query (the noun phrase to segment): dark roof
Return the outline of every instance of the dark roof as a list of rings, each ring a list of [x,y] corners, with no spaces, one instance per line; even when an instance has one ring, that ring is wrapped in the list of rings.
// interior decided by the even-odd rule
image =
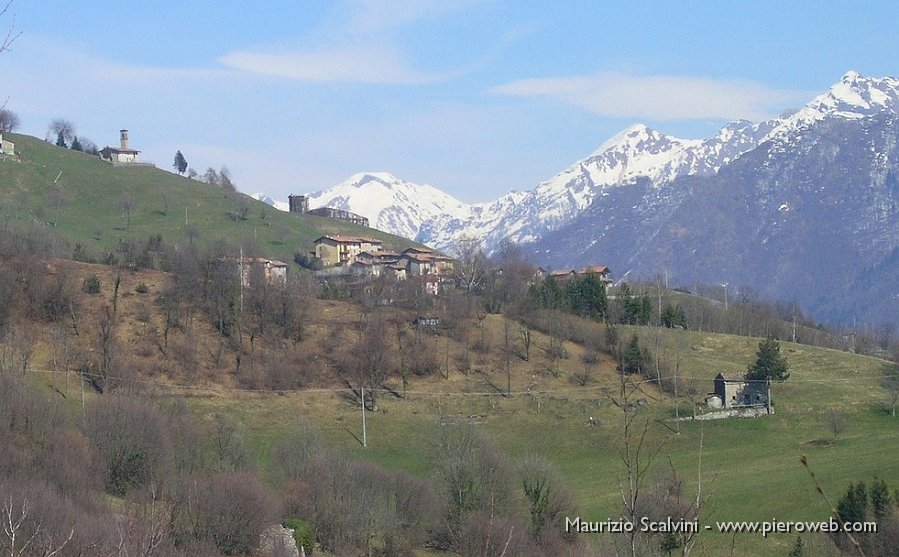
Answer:
[[[598,274],[604,274],[609,272],[608,267],[603,265],[596,266],[592,266],[584,267],[580,272],[580,274],[589,274],[593,273]]]
[[[339,243],[360,243],[383,244],[382,240],[367,237],[355,236],[331,235],[325,235],[316,239],[313,243],[318,243],[323,240],[330,240]]]
[[[141,151],[133,149],[124,149],[111,147],[107,146],[99,152],[102,153],[106,153],[129,154],[137,154],[141,152]]]

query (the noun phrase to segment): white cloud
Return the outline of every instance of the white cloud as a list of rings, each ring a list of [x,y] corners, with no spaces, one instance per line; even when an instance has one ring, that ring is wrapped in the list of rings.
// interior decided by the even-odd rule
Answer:
[[[770,88],[747,80],[727,80],[674,76],[637,76],[620,73],[603,73],[593,76],[578,76],[555,78],[539,78],[519,80],[494,87],[491,91],[498,94],[523,97],[547,97],[607,117],[664,121],[680,121],[706,119],[744,119],[758,121],[777,115],[785,107],[808,98],[808,93]]]
[[[218,61],[232,68],[253,73],[301,81],[392,84],[420,84],[441,81],[449,78],[452,74],[426,74],[410,69],[393,49],[381,46],[356,46],[319,50],[302,50],[290,52],[271,52],[267,53],[243,51],[230,52]]]
[[[230,52],[219,58],[219,62],[230,68],[250,73],[300,81],[319,82],[382,84],[420,84],[440,82],[457,77],[470,69],[463,68],[442,72],[414,69],[408,58],[415,53],[407,47],[403,48],[405,31],[419,24],[448,17],[483,4],[483,0],[458,0],[451,2],[443,0],[346,0],[319,28],[308,34],[292,46],[270,45]]]

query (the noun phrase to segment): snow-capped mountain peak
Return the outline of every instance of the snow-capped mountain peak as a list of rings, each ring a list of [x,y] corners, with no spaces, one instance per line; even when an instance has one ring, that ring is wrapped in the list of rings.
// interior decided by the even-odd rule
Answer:
[[[387,172],[362,172],[354,175],[333,187],[312,193],[308,196],[310,208],[331,207],[349,211],[368,217],[372,227],[409,238],[414,238],[423,221],[441,214],[467,214],[470,210],[468,205],[432,186],[416,184],[402,180]]]
[[[617,151],[633,155],[647,152],[652,153],[665,149],[669,144],[695,144],[699,141],[683,140],[669,136],[652,129],[645,125],[638,123],[630,126],[603,143],[591,156],[601,155],[608,151]]]
[[[282,201],[278,201],[264,193],[255,193],[250,195],[250,197],[263,202],[281,211],[285,212],[289,211],[289,203]]]
[[[849,70],[838,82],[799,109],[785,112],[781,117],[758,123],[741,120],[728,123],[710,138],[695,140],[682,139],[664,134],[643,124],[633,124],[604,142],[588,156],[530,190],[509,193],[492,202],[468,205],[430,186],[409,183],[387,172],[360,173],[333,187],[310,195],[310,207],[331,206],[367,216],[374,227],[408,237],[450,252],[454,243],[461,235],[483,238],[483,247],[489,251],[506,239],[521,243],[534,241],[571,222],[599,199],[632,190],[620,189],[642,184],[648,185],[656,202],[674,208],[683,192],[667,187],[683,176],[710,176],[768,140],[781,143],[780,149],[789,149],[794,138],[809,131],[820,122],[831,118],[854,120],[871,117],[884,111],[899,112],[899,78],[872,78]],[[650,207],[641,206],[640,211],[651,211]]]
[[[868,117],[884,110],[899,111],[899,79],[891,77],[875,78],[864,76],[854,71],[849,71],[827,91],[815,97],[802,108],[780,119],[765,139],[775,139],[812,125],[816,122],[833,117],[845,119],[859,119]]]

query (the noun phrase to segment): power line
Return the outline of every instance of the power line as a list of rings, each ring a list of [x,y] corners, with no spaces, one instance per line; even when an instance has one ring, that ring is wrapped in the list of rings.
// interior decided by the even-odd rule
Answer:
[[[279,389],[255,389],[232,387],[192,385],[166,383],[85,372],[76,374],[80,377],[87,377],[175,390],[188,390],[212,393],[226,393],[292,394],[356,393],[356,390],[350,387],[334,387]],[[503,397],[545,395],[599,391],[621,387],[621,382],[617,381],[586,386],[556,389],[505,391],[466,392],[458,391],[404,391],[406,395],[455,397]],[[832,383],[880,381],[887,379],[899,379],[899,375],[859,375],[854,377],[809,379],[790,378],[789,383],[827,384]],[[628,381],[627,386],[658,385],[663,379],[644,379],[637,381]],[[71,372],[58,370],[36,369],[29,369],[28,372],[65,375]],[[396,389],[378,388],[367,390],[380,394],[394,394]],[[843,368],[836,368],[832,371],[856,371]]]

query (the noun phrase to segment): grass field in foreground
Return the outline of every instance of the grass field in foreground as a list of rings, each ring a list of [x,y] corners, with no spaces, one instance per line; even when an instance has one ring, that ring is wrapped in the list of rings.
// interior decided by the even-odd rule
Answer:
[[[830,512],[798,458],[804,453],[829,496],[838,500],[850,482],[881,477],[895,487],[899,486],[899,463],[894,454],[899,442],[899,420],[885,411],[886,396],[879,384],[886,362],[822,348],[782,344],[794,373],[786,383],[773,385],[776,414],[759,418],[680,423],[680,435],[673,432],[673,398],[648,387],[644,391],[650,403],[642,412],[650,427],[650,443],[659,449],[655,474],[661,476],[671,464],[694,490],[702,438],[702,490],[710,497],[704,524],[722,520],[824,520]],[[513,457],[528,453],[541,454],[557,464],[575,490],[587,519],[598,520],[620,516],[619,479],[621,475],[621,414],[602,392],[613,385],[611,377],[600,376],[595,384],[579,388],[561,380],[553,392],[511,396],[463,395],[453,379],[422,382],[406,400],[384,396],[380,412],[367,414],[368,448],[362,448],[355,438],[361,435],[361,409],[332,392],[302,392],[279,395],[240,394],[190,399],[197,413],[227,412],[244,425],[265,467],[269,448],[299,420],[315,423],[335,446],[342,446],[358,457],[427,477],[431,472],[429,456],[434,438],[440,428],[470,423],[482,428]],[[685,332],[661,331],[668,336],[659,346],[690,351],[680,364],[684,374],[697,376],[712,390],[711,378],[719,371],[741,374],[756,350],[758,339]],[[796,535],[774,535],[764,540],[760,535],[740,534],[736,540],[739,555],[787,554]],[[733,538],[711,531],[701,534],[702,555],[728,554]],[[830,407],[842,412],[849,426],[833,443],[823,415]],[[645,338],[659,331],[639,328],[636,332]],[[599,427],[588,427],[590,415],[600,420]],[[689,414],[689,406],[681,401],[681,415]]]

